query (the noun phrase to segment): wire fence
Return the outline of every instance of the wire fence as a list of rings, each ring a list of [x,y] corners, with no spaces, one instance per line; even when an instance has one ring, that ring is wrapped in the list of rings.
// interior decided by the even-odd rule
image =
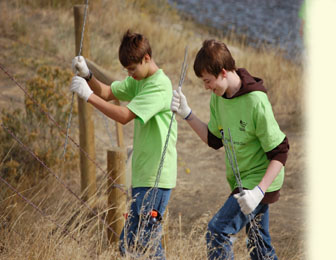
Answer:
[[[34,104],[38,107],[42,114],[44,114],[59,130],[61,134],[66,135],[66,129],[63,129],[62,127],[45,108],[34,99],[32,95],[30,95],[26,89],[17,81],[15,79],[13,75],[11,75],[0,63],[0,69],[15,83]],[[85,157],[89,160],[102,172],[104,176],[107,176],[109,173],[103,169],[102,168],[93,158],[91,158],[85,150],[70,136],[68,136],[68,138],[80,151]],[[126,193],[127,192],[124,188],[119,185],[115,183],[115,181],[111,179],[116,188],[120,189]]]
[[[72,98],[70,115],[66,131],[61,126],[45,108],[35,100],[23,86],[17,81],[13,75],[6,70],[4,66],[0,64],[0,68],[7,76],[10,80],[14,82],[35,105],[39,108],[40,112],[46,116],[59,130],[59,132],[65,136],[64,153],[68,139],[83,153],[85,157],[89,160],[103,173],[103,177],[108,176],[112,181],[112,183],[108,189],[112,187],[119,189],[127,195],[127,190],[120,185],[115,183],[115,181],[110,177],[108,172],[103,170],[100,166],[94,159],[90,157],[86,151],[82,149],[78,143],[71,137],[69,135],[69,130],[72,112],[72,108],[74,99],[72,94]],[[102,217],[83,200],[74,192],[72,190],[56,173],[28,147],[7,127],[1,122],[1,127],[25,150],[29,153],[46,169],[48,173],[56,178],[56,179],[62,186],[65,189],[73,196],[83,205],[97,218],[106,226],[109,231],[118,236],[118,235],[105,221]],[[48,219],[56,225],[59,229],[63,229],[73,239],[78,243],[80,242],[59,224],[55,221],[48,217],[48,215],[44,212],[30,200],[24,196],[0,175],[1,181],[5,184],[14,192],[23,199],[26,203],[30,205],[42,215],[43,217]],[[86,1],[85,12],[79,51],[79,55],[81,54],[83,38],[86,18],[87,13],[88,1]],[[19,42],[33,49],[48,55],[54,56],[54,54],[48,52],[24,42]],[[65,59],[58,57],[60,59],[65,62]],[[14,41],[12,38],[7,38],[9,39]],[[106,127],[106,120],[105,122],[104,122]]]
[[[60,133],[66,137],[66,143],[68,138],[80,151],[90,161],[103,173],[103,177],[107,177],[111,179],[112,182],[111,187],[119,189],[128,195],[126,188],[114,182],[116,181],[110,177],[108,172],[103,169],[95,160],[88,155],[86,151],[82,149],[78,143],[69,135],[69,123],[66,129],[62,128],[60,124],[54,119],[52,115],[41,106],[29,93],[15,78],[12,74],[8,72],[2,64],[0,64],[0,68],[9,79],[14,82],[35,105],[39,108],[40,112],[46,116],[59,130]],[[7,127],[1,122],[0,123],[1,127],[26,151],[32,155],[48,172],[48,173],[56,178],[57,182],[61,184],[64,189],[65,189],[93,214],[107,229],[117,236],[119,235],[107,224],[103,217],[88,205],[88,203],[83,200],[42,160],[28,147]],[[51,222],[78,243],[80,242],[70,232],[48,216],[48,215],[35,204],[16,189],[0,175],[0,179],[4,184],[24,201],[35,209],[42,216]],[[259,235],[258,227],[254,220],[249,215],[249,221],[251,225],[253,234],[252,234],[257,242]],[[53,54],[24,42],[19,42],[31,48],[46,54],[56,56]],[[162,167],[164,155],[159,169],[155,186],[156,188],[160,177],[160,171]],[[179,86],[182,85],[185,73],[183,72],[184,68],[182,66],[182,72]],[[257,244],[255,245],[260,253],[265,246]],[[104,114],[103,116],[104,124],[107,128],[107,122]],[[242,193],[240,180],[238,178],[237,182]],[[110,141],[113,142],[113,138],[108,130]],[[234,170],[235,167],[231,158],[230,163]],[[237,164],[234,152],[233,150],[233,158],[236,164]],[[67,63],[67,61],[61,57],[56,57],[62,60]],[[168,132],[167,141],[170,134]],[[237,170],[239,175],[238,165]],[[226,140],[223,136],[224,142]],[[227,145],[226,150],[229,149]],[[14,39],[8,38],[12,40]],[[61,63],[62,67],[63,63]]]

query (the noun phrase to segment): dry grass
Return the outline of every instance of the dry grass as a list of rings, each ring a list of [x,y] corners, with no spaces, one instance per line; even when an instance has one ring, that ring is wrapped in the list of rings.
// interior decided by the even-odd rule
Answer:
[[[115,72],[118,79],[124,77],[117,55],[117,51],[122,33],[128,28],[146,35],[151,42],[155,61],[162,67],[172,80],[173,84],[177,86],[185,45],[189,46],[189,67],[184,88],[191,105],[204,121],[208,116],[208,108],[202,106],[198,107],[200,96],[204,97],[204,103],[209,97],[203,89],[200,81],[195,76],[192,69],[193,59],[203,40],[210,37],[219,38],[228,43],[239,67],[245,67],[253,74],[264,79],[276,117],[283,128],[296,132],[301,131],[302,112],[303,106],[302,67],[280,57],[277,52],[263,49],[257,50],[248,47],[240,41],[210,34],[206,29],[196,26],[190,21],[184,20],[173,10],[167,11],[168,6],[151,4],[151,0],[133,1],[114,0],[116,1],[97,1],[90,11],[89,26],[91,59],[108,70]],[[47,177],[37,185],[31,188],[28,180],[15,186],[26,196],[42,209],[53,222],[43,217],[2,184],[0,184],[0,259],[119,259],[116,248],[108,244],[105,227],[51,177]],[[0,1],[0,60],[22,82],[31,78],[35,73],[34,66],[24,66],[22,60],[39,64],[55,64],[68,68],[75,53],[73,12],[71,5],[67,4],[62,8],[53,8],[55,1],[43,8],[38,8],[40,1],[33,4],[24,4],[14,1]],[[167,259],[206,259],[206,254],[204,237],[207,224],[213,214],[205,213],[192,223],[186,222],[181,223],[174,213],[168,218],[169,228],[167,247]],[[284,232],[277,237],[279,259],[304,260],[303,243],[291,240],[292,234]],[[20,92],[13,90],[14,86],[1,73],[0,78],[5,85],[0,97],[1,108],[11,105],[19,106],[22,101]],[[104,182],[99,172],[97,178],[100,189],[92,200],[92,205],[104,217],[107,209]],[[56,171],[78,195],[79,189],[78,172],[65,169],[60,165]],[[302,162],[301,143],[293,143],[293,149],[299,153],[289,161],[288,172],[303,172],[296,160]],[[239,235],[235,247],[236,259],[247,259],[243,233]],[[97,148],[98,160],[102,165],[106,164],[104,140],[100,140],[98,135]],[[129,125],[125,136],[126,144],[130,144],[132,136],[131,125]],[[181,134],[179,148],[183,145],[184,124],[180,123]],[[188,142],[191,150],[195,147],[196,137],[191,137]],[[187,152],[181,151],[180,155],[186,160]],[[78,243],[63,231],[68,230]],[[11,104],[8,100],[9,96],[16,97]],[[54,222],[62,226],[63,230],[57,229]],[[179,172],[184,171],[185,166],[180,164]],[[104,131],[104,127],[99,125],[100,133]],[[218,154],[212,153],[214,159],[218,158]],[[186,189],[183,198],[189,196]],[[0,172],[2,166],[0,157]]]

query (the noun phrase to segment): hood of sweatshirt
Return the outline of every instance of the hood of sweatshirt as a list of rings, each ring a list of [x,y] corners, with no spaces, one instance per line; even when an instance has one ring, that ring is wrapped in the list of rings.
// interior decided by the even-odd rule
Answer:
[[[227,97],[225,93],[222,97],[226,99],[232,99],[254,91],[261,91],[267,93],[267,92],[263,84],[263,80],[259,78],[251,76],[246,69],[242,68],[240,68],[236,70],[236,72],[240,78],[242,83],[241,87],[235,95],[229,98]]]

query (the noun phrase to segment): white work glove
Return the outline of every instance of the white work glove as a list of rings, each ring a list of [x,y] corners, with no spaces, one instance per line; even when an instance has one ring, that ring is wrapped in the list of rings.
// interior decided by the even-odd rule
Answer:
[[[89,79],[90,75],[90,71],[83,56],[77,56],[73,58],[72,63],[72,69],[74,73],[75,74],[86,79]]]
[[[265,195],[263,193],[258,186],[257,186],[250,190],[244,190],[244,195],[239,194],[241,193],[235,194],[234,195],[234,196],[237,200],[240,206],[242,212],[246,215],[250,214],[259,204]]]
[[[185,119],[191,114],[191,110],[187,103],[187,100],[183,93],[182,94],[181,88],[178,88],[178,90],[174,90],[173,92],[173,96],[171,104],[171,109],[174,113],[175,112],[184,119]]]
[[[83,100],[87,101],[89,97],[93,92],[90,88],[88,84],[84,78],[78,76],[74,76],[71,83],[70,90],[78,94],[80,98],[85,99]]]

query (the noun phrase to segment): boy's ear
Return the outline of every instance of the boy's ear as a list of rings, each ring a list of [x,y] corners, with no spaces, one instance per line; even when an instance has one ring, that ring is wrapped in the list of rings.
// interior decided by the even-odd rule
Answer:
[[[151,59],[150,55],[148,53],[146,54],[145,55],[143,59],[145,62],[145,63],[150,61]]]
[[[227,76],[227,71],[223,68],[220,73],[220,75],[223,77],[221,78],[226,78]]]

